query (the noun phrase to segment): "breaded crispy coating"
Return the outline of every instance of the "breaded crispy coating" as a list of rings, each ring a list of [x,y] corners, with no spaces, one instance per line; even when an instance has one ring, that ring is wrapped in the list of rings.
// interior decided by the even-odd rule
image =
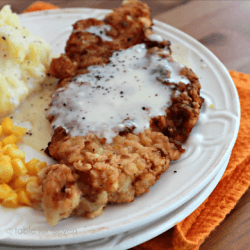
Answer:
[[[185,67],[179,72],[189,80],[189,84],[169,82],[163,79],[169,74],[168,70],[160,73],[165,77],[159,80],[163,84],[172,88],[171,103],[166,109],[164,115],[151,118],[149,127],[141,133],[134,133],[132,128],[126,128],[118,133],[110,143],[94,134],[88,134],[84,136],[72,136],[61,126],[56,128],[47,149],[47,153],[54,159],[58,161],[58,165],[50,165],[42,170],[39,174],[43,192],[42,204],[47,222],[51,225],[55,225],[61,219],[77,215],[93,218],[103,213],[105,208],[108,203],[132,202],[135,197],[148,192],[150,188],[169,167],[170,162],[179,159],[184,151],[181,144],[187,139],[198,119],[201,106],[204,100],[200,95],[200,84],[197,76],[189,68]],[[149,8],[146,4],[139,1],[127,1],[127,3],[106,16],[102,21],[94,19],[80,20],[73,25],[74,29],[67,43],[65,51],[58,59],[54,59],[51,65],[50,70],[53,75],[60,79],[58,88],[66,88],[74,76],[88,73],[88,67],[94,65],[103,65],[108,64],[113,53],[122,49],[127,49],[138,44],[145,44],[147,49],[147,56],[156,55],[160,58],[166,58],[171,61],[170,41],[153,41],[148,38],[152,33],[152,22]],[[89,32],[92,26],[100,27],[108,27],[103,33]],[[52,122],[54,117],[49,115],[48,119]]]
[[[81,195],[81,192],[76,183],[78,176],[74,170],[74,169],[69,168],[65,165],[61,164],[51,165],[38,174],[42,182],[43,196],[43,207],[46,218],[50,225],[55,225],[60,219],[67,218],[71,215],[71,211],[76,208],[79,204]]]
[[[165,48],[170,50],[170,41],[164,41],[160,42],[152,41],[147,37],[152,33],[152,20],[150,16],[150,10],[147,4],[139,1],[130,1],[129,3],[115,10],[106,16],[104,20],[102,21],[91,18],[77,21],[73,26],[73,31],[66,45],[65,54],[62,54],[58,59],[53,59],[50,68],[50,73],[57,78],[61,79],[74,76],[82,73],[82,70],[92,65],[100,65],[107,64],[111,55],[116,51],[129,48],[137,44],[144,43],[150,48],[156,46],[160,48]],[[99,35],[91,33],[85,30],[94,26],[99,26],[101,25],[106,25],[110,26],[110,30],[106,30],[106,35],[111,38],[112,41],[103,40]]]
[[[108,144],[96,136],[92,135],[85,137],[80,136],[72,137],[66,134],[64,129],[60,127],[56,129],[49,148],[49,153],[54,159],[60,161],[58,165],[50,165],[39,173],[43,182],[43,206],[46,218],[50,225],[55,225],[58,221],[58,219],[72,215],[83,215],[91,218],[101,214],[107,203],[113,203],[132,202],[135,196],[140,195],[149,191],[149,187],[152,186],[169,167],[169,161],[178,160],[182,153],[173,143],[170,143],[168,138],[159,132],[151,131],[151,129],[145,130],[145,132],[137,135],[130,133],[122,136],[117,134],[112,143]],[[72,201],[72,193],[65,193],[65,188],[74,189],[75,195],[75,202]],[[78,173],[73,178],[72,173]],[[82,195],[79,202],[79,194]]]

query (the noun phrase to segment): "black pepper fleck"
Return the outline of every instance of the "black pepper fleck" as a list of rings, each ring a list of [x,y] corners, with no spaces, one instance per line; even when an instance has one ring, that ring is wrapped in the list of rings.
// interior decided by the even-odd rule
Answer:
[[[101,77],[97,75],[97,76],[94,77],[98,80],[100,80],[101,78],[103,77]]]

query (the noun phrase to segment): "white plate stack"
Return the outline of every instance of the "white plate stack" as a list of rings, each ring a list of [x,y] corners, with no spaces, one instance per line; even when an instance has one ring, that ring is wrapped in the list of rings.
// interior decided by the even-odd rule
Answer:
[[[198,122],[184,145],[185,151],[180,160],[171,164],[169,169],[151,189],[149,193],[136,198],[133,203],[110,205],[102,215],[94,219],[78,218],[72,218],[61,221],[53,228],[49,227],[42,212],[35,211],[30,208],[23,208],[11,210],[0,208],[1,216],[0,227],[0,236],[1,242],[0,249],[16,249],[20,246],[44,246],[49,249],[73,249],[110,250],[127,249],[146,241],[169,229],[192,213],[209,195],[217,185],[227,166],[238,132],[240,120],[240,107],[238,95],[234,84],[227,70],[223,65],[211,52],[198,42],[186,34],[168,25],[154,20],[154,31],[165,39],[171,41],[174,59],[190,67],[198,76],[202,85],[201,96],[205,99]],[[57,54],[63,53],[66,42],[71,32],[72,25],[75,21],[91,17],[101,19],[109,12],[108,10],[88,9],[74,9],[52,10],[20,15],[22,25],[27,27],[31,32],[44,38],[52,47],[53,52]]]

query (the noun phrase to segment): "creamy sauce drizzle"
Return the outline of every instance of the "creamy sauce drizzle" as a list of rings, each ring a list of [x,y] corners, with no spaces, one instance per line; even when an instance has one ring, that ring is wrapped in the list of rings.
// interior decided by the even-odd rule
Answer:
[[[134,128],[135,133],[143,132],[143,130],[149,128],[149,124],[150,118],[165,114],[165,110],[170,104],[171,87],[165,85],[158,81],[157,78],[176,83],[182,82],[186,84],[190,81],[184,76],[180,75],[180,70],[184,67],[179,63],[163,59],[156,55],[147,54],[147,50],[144,44],[140,44],[128,49],[115,52],[110,59],[111,62],[105,66],[92,66],[88,68],[91,73],[77,76],[64,88],[59,88],[53,95],[52,102],[52,106],[47,112],[47,116],[51,115],[55,117],[52,123],[53,128],[61,126],[72,136],[84,136],[90,133],[96,134],[97,136],[106,138],[108,143],[112,142],[112,138],[125,129],[125,127]],[[168,78],[164,72],[166,71],[171,72]]]
[[[152,41],[161,42],[163,41],[163,39],[160,35],[154,34],[152,34],[146,37]]]
[[[8,116],[13,118],[14,124],[20,126],[28,128],[28,134],[23,137],[23,143],[30,146],[39,152],[43,153],[42,149],[46,149],[48,142],[50,142],[53,131],[49,122],[45,117],[45,109],[47,109],[51,100],[51,97],[55,89],[57,83],[56,79],[52,78],[47,78],[44,83],[42,88],[37,92],[28,97],[14,112],[8,115]]]
[[[103,41],[113,41],[112,37],[107,36],[106,34],[106,30],[109,31],[111,30],[111,26],[109,25],[99,25],[95,26],[92,26],[86,29],[82,30],[82,31],[91,33],[95,35],[100,37]],[[76,32],[78,31],[80,30],[76,30]]]

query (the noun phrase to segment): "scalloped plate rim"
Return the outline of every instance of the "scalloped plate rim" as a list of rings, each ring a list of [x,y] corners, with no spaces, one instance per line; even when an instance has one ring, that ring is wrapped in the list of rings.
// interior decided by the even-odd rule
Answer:
[[[169,29],[173,32],[179,36],[183,37],[190,41],[209,56],[211,60],[215,60],[219,67],[219,68],[223,70],[225,75],[227,79],[231,84],[230,88],[232,88],[236,98],[236,102],[238,109],[239,116],[236,122],[236,126],[233,137],[227,148],[224,152],[224,155],[218,162],[216,170],[214,169],[201,185],[199,187],[200,191],[214,176],[219,170],[221,168],[220,163],[222,159],[226,154],[231,153],[234,144],[238,133],[239,128],[240,114],[240,109],[239,100],[236,88],[227,70],[217,57],[216,57],[206,48],[193,38],[181,31],[171,26],[156,20],[154,20],[155,26],[162,25]],[[46,16],[50,14],[63,14],[67,13],[72,14],[77,13],[75,14],[80,14],[84,11],[91,10],[101,11],[103,15],[110,12],[112,10],[105,10],[86,8],[67,8],[69,9],[50,10],[42,11],[38,13],[31,13],[21,14],[20,17],[23,18]],[[88,237],[81,235],[87,238],[82,241],[87,241],[102,238],[104,234],[106,238],[107,235],[113,235],[118,232],[127,231],[131,224],[124,226],[118,230],[112,229],[113,233],[109,232],[100,232],[94,236],[95,235],[89,235]],[[45,239],[35,240],[31,242],[28,240],[24,240],[24,242],[14,238],[15,239],[9,239],[6,243],[12,244],[17,241],[19,241],[19,244],[26,245],[41,245],[41,241]],[[161,212],[155,218],[155,214],[151,215],[151,220],[149,217],[146,221],[138,223],[132,223],[138,227],[145,224],[158,218],[165,212]],[[180,201],[179,206],[180,206],[192,198],[198,191],[193,193],[193,195],[188,198],[184,199],[182,203]],[[68,242],[80,237],[81,237],[79,234],[78,236],[65,239],[60,239],[64,242],[68,241]],[[46,240],[47,244],[53,244],[53,239],[49,239],[48,241]],[[81,234],[82,232],[78,233]]]

